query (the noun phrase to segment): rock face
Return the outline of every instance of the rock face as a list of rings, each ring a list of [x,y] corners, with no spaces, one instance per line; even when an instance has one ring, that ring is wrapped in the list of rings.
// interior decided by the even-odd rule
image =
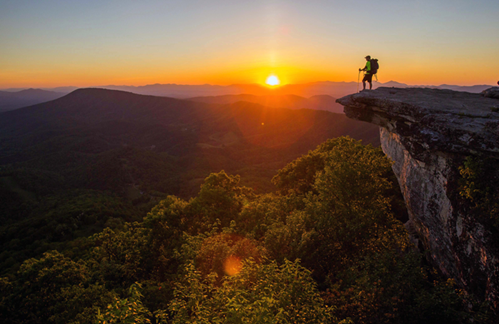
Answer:
[[[486,97],[499,99],[499,87],[493,87],[488,89],[487,89],[481,92],[482,96]]]
[[[379,88],[373,91],[366,91],[337,99],[344,106],[347,117],[379,125],[382,148],[386,155],[394,161],[393,169],[399,181],[407,206],[410,218],[406,225],[408,229],[430,253],[429,260],[446,275],[455,279],[462,288],[483,300],[488,300],[495,313],[499,312],[499,252],[497,247],[498,237],[497,229],[485,226],[467,212],[460,202],[459,189],[459,168],[466,157],[472,155],[499,158],[499,100],[481,95],[455,91],[415,88]]]

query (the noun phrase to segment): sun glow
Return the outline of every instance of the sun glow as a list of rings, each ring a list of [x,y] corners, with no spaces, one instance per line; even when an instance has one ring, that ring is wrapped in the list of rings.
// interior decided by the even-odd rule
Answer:
[[[266,84],[270,86],[276,86],[280,84],[280,81],[278,77],[274,75],[270,75],[266,80]]]

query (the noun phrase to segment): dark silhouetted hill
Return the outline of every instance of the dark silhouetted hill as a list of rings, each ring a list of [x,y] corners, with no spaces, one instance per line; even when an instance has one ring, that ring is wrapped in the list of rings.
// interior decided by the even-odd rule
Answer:
[[[11,110],[53,100],[61,97],[65,95],[64,93],[49,91],[38,89],[27,89],[23,90],[14,92],[0,91],[0,113]]]
[[[245,94],[233,95],[215,96],[199,97],[190,98],[189,100],[200,102],[223,104],[230,104],[242,101],[247,102],[256,103],[268,107],[277,108],[300,109],[324,110],[337,113],[343,113],[343,106],[335,102],[336,99],[327,95],[319,95],[308,98],[306,98],[294,95],[272,95],[260,96]]]

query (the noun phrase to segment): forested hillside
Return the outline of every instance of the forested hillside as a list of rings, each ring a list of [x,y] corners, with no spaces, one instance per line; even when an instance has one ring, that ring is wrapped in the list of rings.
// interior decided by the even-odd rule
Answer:
[[[231,105],[206,104],[168,98],[138,95],[125,92],[99,89],[81,89],[54,101],[0,114],[0,242],[0,274],[6,274],[17,269],[25,259],[40,256],[44,251],[63,248],[70,240],[87,236],[126,221],[141,220],[151,208],[168,195],[175,195],[187,200],[197,194],[203,181],[210,173],[222,171],[241,175],[241,184],[261,193],[273,191],[274,187],[270,180],[277,170],[326,139],[343,135],[349,135],[368,143],[379,143],[378,131],[375,126],[349,120],[345,116],[324,111],[277,109],[244,102]]]
[[[4,323],[472,323],[487,323],[487,315],[472,299],[456,290],[452,281],[443,279],[422,263],[422,255],[411,246],[405,229],[399,219],[400,194],[395,188],[390,163],[380,150],[346,137],[327,141],[281,169],[272,180],[278,189],[275,193],[257,194],[250,188],[239,185],[240,177],[223,172],[212,173],[205,179],[200,191],[193,199],[186,200],[170,195],[154,207],[143,220],[124,222],[109,218],[107,229],[88,237],[82,237],[37,258],[26,260],[18,270],[1,279],[0,313]],[[79,198],[67,204],[77,207]]]

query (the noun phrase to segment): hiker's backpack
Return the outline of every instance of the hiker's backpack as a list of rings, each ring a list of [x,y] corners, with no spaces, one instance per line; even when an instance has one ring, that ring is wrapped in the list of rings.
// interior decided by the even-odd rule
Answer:
[[[371,64],[371,72],[372,74],[376,74],[378,69],[379,69],[379,66],[378,59],[372,59],[370,60]]]

